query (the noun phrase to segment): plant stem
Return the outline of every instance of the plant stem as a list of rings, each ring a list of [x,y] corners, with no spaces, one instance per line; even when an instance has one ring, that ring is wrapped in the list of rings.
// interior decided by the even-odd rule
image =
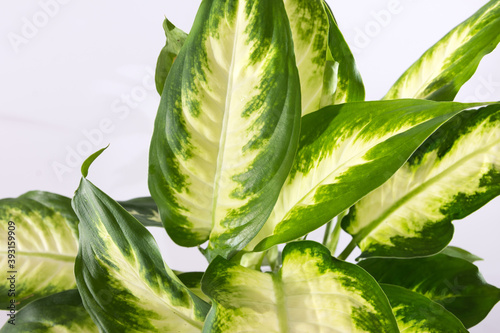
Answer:
[[[340,237],[341,229],[341,219],[340,215],[336,218],[338,219],[332,232],[331,233],[326,246],[330,251],[333,256],[337,248]]]
[[[333,218],[331,221],[326,224],[326,227],[322,243],[325,247],[328,247],[328,242],[330,237],[332,224],[333,224]]]
[[[323,240],[323,245],[328,248],[333,256],[335,252],[338,244],[340,236],[341,230],[341,222],[343,218],[348,214],[348,209],[342,212],[329,222],[327,224]],[[332,231],[332,226],[335,220],[336,222]]]
[[[337,258],[340,260],[346,260],[347,258],[355,248],[356,247],[356,243],[354,239],[352,239],[350,243],[348,245],[343,251]]]

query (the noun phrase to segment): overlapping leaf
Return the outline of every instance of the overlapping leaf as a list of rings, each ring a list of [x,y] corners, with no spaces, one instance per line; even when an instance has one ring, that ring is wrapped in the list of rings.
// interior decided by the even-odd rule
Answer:
[[[308,1],[298,0],[284,0],[285,8],[289,19],[293,40],[295,56],[300,78],[300,82],[302,111],[302,115],[318,110],[320,107],[323,88],[323,81],[327,56],[327,48],[329,24],[328,20],[323,4],[323,0],[312,0]]]
[[[166,45],[162,49],[158,58],[155,76],[155,81],[156,89],[161,96],[162,94],[166,79],[174,61],[178,55],[182,46],[187,38],[187,34],[176,26],[166,18],[163,23],[163,28],[165,32],[166,40]]]
[[[155,201],[150,197],[142,197],[138,198],[132,199],[125,201],[119,201],[118,203],[133,216],[146,227],[161,227],[162,225],[161,219]]]
[[[131,330],[145,332],[200,332],[204,318],[209,306],[191,292],[163,262],[158,248],[151,234],[134,218],[118,204],[83,177],[72,203],[74,209],[80,220],[80,246],[75,265],[75,274],[79,291],[86,309],[101,331],[110,332],[118,332]]]
[[[481,109],[462,113],[441,128],[424,143],[401,169],[386,183],[358,202],[343,221],[343,228],[350,233],[363,252],[362,257],[377,256],[406,257],[430,255],[438,252],[446,246],[452,238],[454,229],[451,221],[463,218],[478,209],[500,193],[500,106],[492,105]]]
[[[159,208],[166,230],[175,242],[184,246],[195,246],[209,239],[207,255],[211,259],[217,254],[228,256],[245,246],[267,220],[291,165],[297,144],[300,118],[300,89],[289,22],[282,1],[277,0],[239,1],[207,0],[202,2],[193,27],[169,74],[156,119],[150,154],[149,188]]]
[[[398,286],[386,284],[381,284],[382,289],[387,296],[390,302],[400,330],[401,332],[410,333],[435,332],[445,332],[464,333],[468,332],[460,321],[455,316],[440,305],[432,301],[428,298],[420,294]]]
[[[8,221],[14,221],[16,230],[14,232],[16,251],[14,261],[18,279],[16,283],[17,289],[17,309],[21,309],[26,304],[35,299],[76,287],[73,268],[78,249],[78,219],[71,206],[71,199],[54,193],[42,191],[30,191],[17,198],[0,199],[0,220],[4,235],[8,238]],[[143,197],[119,203],[146,226],[161,226],[157,209],[151,197]],[[0,282],[0,303],[2,307],[7,306],[10,299],[8,293],[10,282],[5,279]],[[8,252],[1,252],[0,261],[4,267],[8,267],[9,261]]]
[[[475,263],[474,262],[483,260],[483,259],[467,251],[457,247],[451,246],[449,246],[439,253],[452,257],[454,257],[468,261],[471,263]]]
[[[444,253],[425,258],[405,259],[392,259],[376,258],[363,260],[359,264],[381,283],[397,285],[421,294],[441,305],[458,317],[467,328],[474,326],[486,317],[488,313],[500,299],[500,289],[486,283],[475,265],[468,260]]]
[[[77,288],[73,272],[74,262],[78,249],[78,241],[77,218],[71,207],[71,202],[69,198],[46,192],[29,192],[19,197],[0,200],[0,230],[2,242],[2,251],[0,258],[1,267],[15,275],[15,297],[9,296],[10,282],[6,276],[0,280],[0,306],[5,310],[11,299],[16,299],[16,308],[20,309],[29,302],[54,293],[70,289]],[[14,222],[15,226],[9,225],[9,221]],[[8,235],[9,227],[12,234]]]
[[[443,123],[461,111],[477,105],[446,102],[440,103],[422,100],[395,100],[363,103],[349,103],[327,107],[303,117],[299,149],[291,171],[282,189],[274,210],[265,225],[249,247],[259,251],[266,249],[273,245],[298,238],[325,224],[390,178],[422,143]]]
[[[176,273],[177,276],[180,280],[189,290],[202,299],[208,303],[210,303],[210,299],[202,292],[201,287],[201,282],[204,272],[183,272],[181,273]]]
[[[98,333],[98,329],[85,309],[77,289],[73,289],[58,293],[36,300],[29,304],[15,315],[11,324],[7,322],[0,330],[0,333],[24,333],[28,332],[45,333],[71,333],[75,332],[84,333]]]
[[[213,300],[213,306],[207,318],[203,332],[385,332],[399,332],[388,301],[381,289],[371,276],[355,265],[332,258],[328,249],[317,243],[309,241],[288,243],[283,252],[283,265],[279,273],[267,274],[243,267],[219,257],[212,261],[202,280],[202,289]]]
[[[353,56],[339,28],[331,10],[327,3],[323,1],[324,6],[328,16],[329,25],[328,44],[328,51],[324,79],[324,83],[321,102],[321,106],[326,106],[334,104],[339,104],[347,102],[363,101],[365,96],[365,91],[361,76],[358,70]]]
[[[496,0],[491,0],[472,16],[455,28],[428,50],[399,78],[383,99],[412,98],[420,98],[449,101],[453,100],[461,87],[474,73],[482,58],[495,49],[500,40],[500,2]]]

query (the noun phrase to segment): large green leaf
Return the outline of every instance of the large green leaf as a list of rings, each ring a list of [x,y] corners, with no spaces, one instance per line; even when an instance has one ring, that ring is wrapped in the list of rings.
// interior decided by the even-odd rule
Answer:
[[[339,28],[331,10],[327,3],[323,1],[328,17],[329,24],[328,45],[328,50],[321,104],[321,106],[326,106],[334,104],[339,104],[347,102],[363,101],[365,96],[365,91],[361,76],[358,70],[353,56]]]
[[[158,58],[156,67],[155,80],[156,88],[159,94],[162,94],[166,79],[174,61],[178,55],[187,37],[186,33],[173,25],[166,17],[162,25],[166,36],[166,44],[162,49]]]
[[[147,332],[200,332],[207,311],[209,306],[190,291],[164,263],[154,238],[140,223],[118,204],[87,180],[83,178],[72,202],[74,209],[80,220],[80,245],[75,264],[75,274],[79,291],[85,307],[101,331],[108,332],[136,331]]]
[[[5,275],[0,281],[0,305],[3,310],[10,304],[11,299],[15,299],[17,309],[36,299],[58,292],[76,288],[76,284],[73,272],[74,262],[78,249],[78,241],[77,218],[71,207],[71,202],[69,198],[46,192],[29,192],[19,197],[0,200],[0,229],[2,249],[0,256],[0,265],[8,276],[15,275],[15,295],[9,296],[10,282]]]
[[[292,38],[287,16],[282,0],[227,0],[207,0],[202,2],[192,29],[169,74],[156,119],[150,152],[149,187],[152,195],[159,207],[162,220],[169,235],[178,244],[184,246],[196,246],[208,240],[207,257],[212,258],[218,254],[227,257],[245,246],[267,220],[292,163],[298,139],[301,112],[299,79],[295,61]]]
[[[446,246],[452,238],[454,230],[451,220],[460,219],[475,211],[500,193],[500,106],[493,105],[482,109],[462,113],[439,129],[417,150],[409,160],[390,180],[357,203],[343,221],[343,228],[353,236],[353,240],[361,248],[363,257],[376,256],[406,257],[430,255],[438,252]]]
[[[323,88],[323,80],[327,55],[328,30],[329,28],[328,19],[323,4],[323,0],[284,0],[285,7],[289,20],[293,38],[294,50],[300,79],[302,115],[318,110],[320,107]]]
[[[269,219],[258,235],[248,247],[260,251],[278,243],[282,243],[302,236],[321,226],[351,206],[364,196],[382,184],[398,170],[424,140],[446,121],[463,110],[478,105],[418,100],[394,100],[371,102],[349,103],[327,107],[303,117],[299,149],[291,171],[282,189],[275,207]]]
[[[351,332],[399,332],[388,301],[380,287],[370,275],[355,265],[332,258],[329,250],[317,243],[310,241],[288,243],[283,252],[283,265],[280,272],[269,274],[243,267],[219,257],[211,262],[202,280],[202,289],[212,300],[214,306],[207,317],[203,332]]]
[[[383,99],[412,98],[422,98],[436,100],[453,100],[461,87],[474,73],[482,58],[493,50],[500,41],[500,0],[491,0],[472,16],[456,27],[427,51],[399,78]]]
[[[15,316],[14,324],[7,323],[0,329],[0,333],[24,333],[28,332],[35,333],[98,333],[98,329],[85,309],[77,289],[72,289],[48,296],[34,301],[18,312]]]
[[[403,287],[421,294],[440,304],[459,318],[466,327],[471,327],[480,322],[500,299],[500,289],[486,283],[475,265],[467,260],[443,253],[426,258],[404,259],[394,259],[372,258],[361,261],[358,265],[366,270],[381,283],[396,285]]]
[[[415,292],[409,290],[398,286],[386,284],[381,284],[382,289],[387,296],[390,302],[400,330],[401,332],[410,333],[435,332],[446,332],[461,333],[468,332],[460,320],[440,305],[434,302],[428,298]]]

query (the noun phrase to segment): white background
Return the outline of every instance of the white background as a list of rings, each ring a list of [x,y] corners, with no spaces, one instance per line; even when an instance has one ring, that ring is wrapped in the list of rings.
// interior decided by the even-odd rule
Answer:
[[[29,190],[44,190],[72,196],[80,178],[79,165],[88,154],[110,143],[110,147],[93,165],[90,171],[90,180],[117,200],[147,195],[147,166],[148,148],[159,98],[154,88],[152,75],[158,54],[165,42],[162,24],[164,16],[188,32],[200,1],[190,0],[141,1],[137,0],[120,1],[116,0],[101,1],[59,0],[57,8],[52,7],[51,18],[44,14],[44,5],[55,0],[30,1],[1,0],[0,8],[0,198],[17,196]],[[352,48],[365,83],[368,101],[381,98],[398,76],[429,47],[484,4],[486,0],[338,0],[330,2],[341,29]],[[500,286],[499,238],[500,230],[500,200],[496,199],[468,218],[455,222],[456,232],[452,244],[466,249],[485,259],[478,264],[488,283]],[[500,51],[486,57],[475,75],[459,93],[458,101],[500,100]],[[204,270],[206,261],[196,250],[177,247],[171,243],[160,229],[154,233],[170,267],[180,270]],[[487,319],[471,332],[497,332],[500,325],[500,306],[496,306]],[[383,21],[375,15],[391,7],[391,1],[398,10]],[[24,38],[20,44],[13,43],[12,38]],[[346,236],[341,244],[341,249],[350,239]],[[102,138],[94,131],[101,126]],[[87,137],[89,133],[94,133],[92,143]],[[36,22],[35,29],[26,28]]]

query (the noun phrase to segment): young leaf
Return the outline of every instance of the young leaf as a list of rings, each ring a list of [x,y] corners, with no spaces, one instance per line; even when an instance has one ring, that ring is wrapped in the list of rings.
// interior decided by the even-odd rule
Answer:
[[[292,38],[287,16],[281,0],[235,1],[207,0],[202,2],[193,27],[171,70],[165,86],[169,93],[163,94],[156,120],[150,152],[149,188],[159,208],[163,223],[171,238],[178,244],[184,246],[195,246],[209,240],[206,256],[212,258],[219,254],[226,257],[243,248],[265,223],[276,201],[280,189],[289,171],[296,149],[300,123],[300,86],[294,55]]]
[[[212,300],[213,306],[206,320],[203,332],[319,332],[324,330],[334,332],[399,332],[388,301],[380,287],[370,275],[355,265],[332,258],[329,250],[317,243],[310,241],[288,243],[283,252],[283,266],[278,273],[263,273],[243,267],[219,257],[213,260],[202,279],[202,289]]]
[[[479,105],[445,102],[441,103],[422,100],[394,100],[388,101],[349,103],[327,107],[303,117],[299,149],[291,171],[282,189],[275,207],[269,219],[258,235],[248,247],[260,251],[266,249],[273,245],[298,238],[314,230],[332,219],[390,178],[404,163],[425,139],[446,121],[461,111]]]
[[[323,80],[325,69],[325,63],[327,56],[327,48],[329,23],[323,5],[323,0],[284,0],[285,8],[289,18],[293,41],[295,54],[300,80],[302,107],[302,115],[310,113],[320,108],[321,97],[323,86]]]
[[[434,100],[449,101],[453,100],[463,84],[467,82],[474,73],[483,57],[495,49],[500,40],[500,1],[489,1],[471,17],[456,27],[438,42],[424,53],[397,81],[383,99],[414,98],[422,98]]]
[[[334,104],[339,104],[347,102],[363,101],[365,97],[365,91],[361,76],[358,70],[353,56],[339,28],[331,10],[327,3],[323,1],[324,6],[328,16],[329,26],[327,63],[327,67],[325,71],[324,82],[321,104],[322,107]]]
[[[81,170],[82,175],[85,179],[87,177],[89,169],[91,165],[109,146],[109,143],[108,146],[105,147],[100,149],[92,154],[82,163]]]
[[[190,291],[163,262],[159,249],[151,234],[142,225],[117,203],[97,188],[83,177],[71,204],[80,220],[80,245],[75,264],[75,274],[79,291],[86,309],[101,331],[114,332],[133,330],[144,332],[200,332],[207,311],[209,306]]]
[[[468,332],[460,320],[440,305],[432,301],[428,298],[415,292],[409,290],[398,286],[386,284],[381,284],[382,289],[387,296],[391,305],[398,324],[399,330],[406,333],[437,332],[445,332],[464,333]]]
[[[0,333],[22,333],[26,332],[47,333],[71,333],[75,332],[84,333],[98,333],[98,329],[85,309],[77,289],[73,289],[51,295],[34,301],[15,314],[15,325],[7,323],[0,329]]]
[[[460,319],[467,328],[474,326],[486,317],[488,313],[500,299],[500,289],[486,283],[475,265],[467,260],[441,253],[432,257],[409,259],[391,259],[377,258],[362,260],[359,265],[370,273],[378,282],[400,286],[421,294],[440,304]]]
[[[161,96],[162,94],[166,79],[174,61],[178,55],[187,37],[186,33],[173,25],[166,17],[163,23],[163,28],[165,32],[166,40],[166,44],[162,49],[158,58],[156,69],[155,78],[156,89]]]
[[[451,240],[454,230],[452,220],[463,218],[478,209],[500,193],[500,105],[493,105],[482,109],[462,113],[443,126],[418,149],[409,160],[390,180],[357,203],[342,222],[343,228],[353,236],[353,240],[363,250],[362,257],[378,256],[405,257],[432,255],[442,250]]]
[[[28,303],[41,297],[66,290],[76,288],[76,284],[73,272],[74,262],[78,249],[78,232],[77,228],[78,220],[71,207],[70,199],[53,193],[35,192],[29,192],[19,197],[0,200],[0,230],[3,247],[0,257],[1,267],[12,272],[0,280],[0,306],[5,310],[13,297],[9,296],[11,282],[7,277],[14,276],[16,308],[20,309]]]

